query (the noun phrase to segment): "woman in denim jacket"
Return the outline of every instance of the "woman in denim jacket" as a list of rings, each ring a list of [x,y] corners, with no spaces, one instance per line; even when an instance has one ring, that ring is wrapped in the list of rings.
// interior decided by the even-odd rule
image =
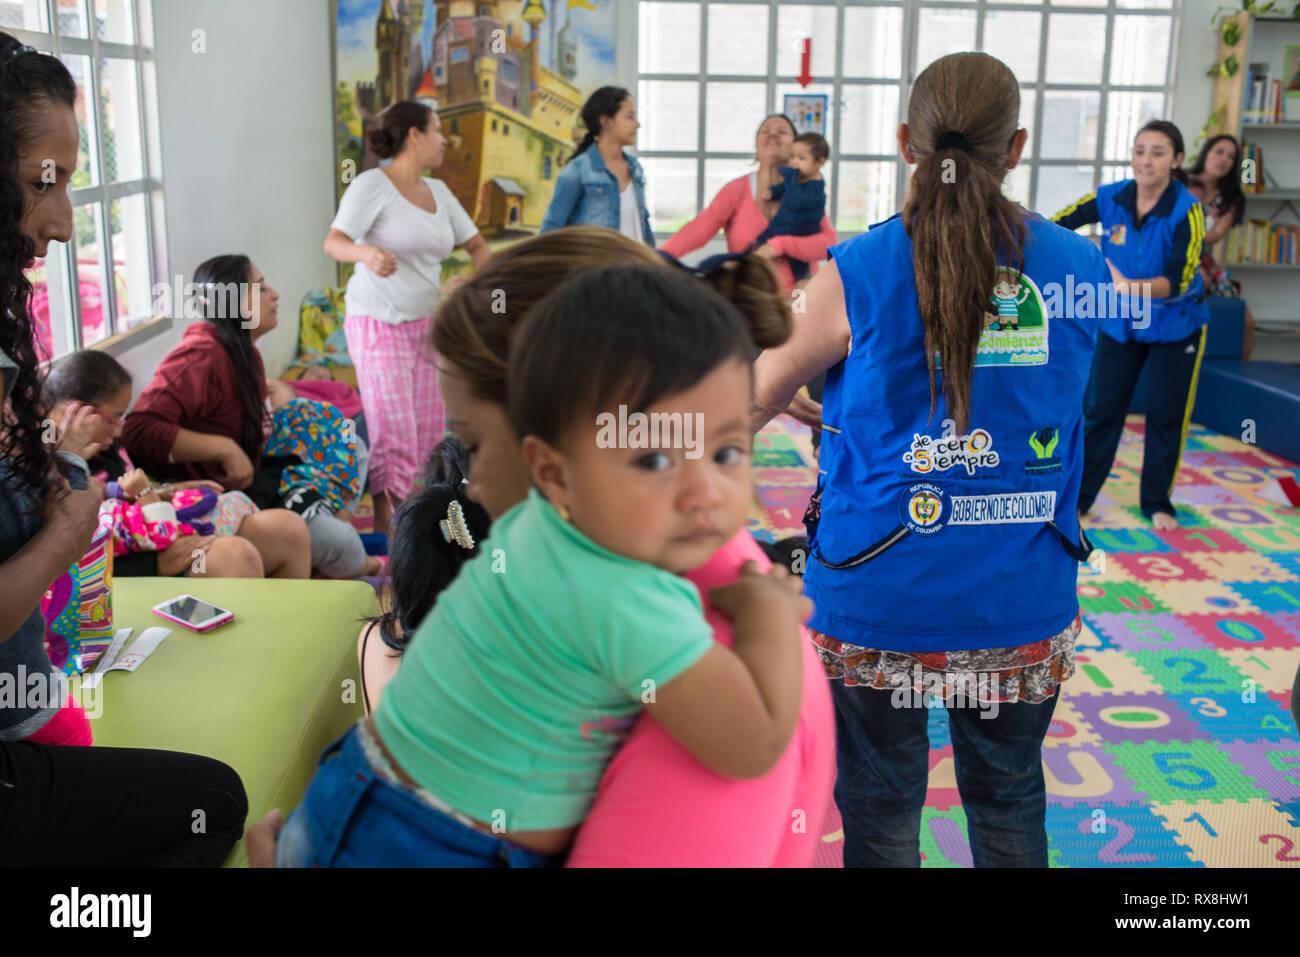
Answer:
[[[554,194],[540,228],[540,232],[578,224],[603,226],[655,247],[645,200],[645,178],[640,163],[623,148],[634,147],[639,124],[636,118],[634,101],[626,89],[602,86],[589,98],[581,112],[587,131],[585,137],[557,179]]]

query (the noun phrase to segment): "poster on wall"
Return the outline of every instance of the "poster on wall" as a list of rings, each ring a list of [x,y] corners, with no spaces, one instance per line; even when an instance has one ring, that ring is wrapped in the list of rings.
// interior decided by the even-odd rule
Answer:
[[[783,102],[783,110],[786,116],[790,118],[799,134],[812,132],[825,136],[827,127],[826,116],[828,97],[824,94],[785,94]]]
[[[518,238],[537,230],[553,193],[555,179],[582,134],[580,113],[583,102],[597,88],[615,83],[615,16],[613,0],[337,0],[337,38],[335,55],[336,139],[340,194],[357,174],[380,164],[365,140],[383,109],[405,98],[425,102],[437,110],[448,146],[443,165],[430,175],[445,181],[488,239]]]

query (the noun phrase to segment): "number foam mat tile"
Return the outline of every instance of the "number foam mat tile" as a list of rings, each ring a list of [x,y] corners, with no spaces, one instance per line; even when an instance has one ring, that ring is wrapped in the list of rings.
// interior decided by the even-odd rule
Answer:
[[[1130,417],[1111,476],[1085,523],[1090,535],[1107,553],[1104,569],[1080,566],[1079,591],[1085,626],[1076,650],[1076,675],[1064,684],[1043,751],[1050,864],[1054,867],[1300,867],[1300,738],[1290,712],[1290,695],[1300,660],[1300,511],[1259,496],[1274,476],[1298,474],[1300,466],[1192,424],[1174,495],[1182,524],[1176,531],[1155,532],[1136,506],[1144,437],[1141,417]],[[817,476],[808,429],[782,416],[759,434],[754,465],[756,493],[749,524],[755,537],[768,542],[802,532],[799,521]],[[970,867],[971,855],[956,779],[947,712],[932,708],[927,719],[931,746],[929,787],[919,835],[923,867]],[[841,867],[843,840],[841,816],[832,802],[823,825],[814,866]]]

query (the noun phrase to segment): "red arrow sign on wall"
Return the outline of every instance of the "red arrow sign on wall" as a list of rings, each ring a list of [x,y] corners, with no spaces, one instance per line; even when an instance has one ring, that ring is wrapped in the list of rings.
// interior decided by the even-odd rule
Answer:
[[[803,42],[801,72],[797,79],[801,86],[806,88],[811,82],[813,78],[810,72],[811,54],[811,38],[805,38]]]

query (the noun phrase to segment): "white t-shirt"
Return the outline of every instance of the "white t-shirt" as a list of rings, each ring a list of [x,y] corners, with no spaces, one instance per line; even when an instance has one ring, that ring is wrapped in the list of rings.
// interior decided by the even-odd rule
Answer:
[[[423,180],[435,200],[438,211],[435,215],[409,202],[382,169],[374,168],[358,175],[344,194],[331,228],[340,230],[357,244],[378,246],[391,252],[397,260],[397,271],[384,279],[374,275],[364,263],[357,263],[346,290],[347,314],[368,316],[387,323],[396,324],[432,316],[439,306],[442,260],[479,233],[476,226],[444,182],[424,176]]]
[[[644,242],[645,240],[635,187],[629,178],[629,184],[620,192],[620,232],[632,239],[639,242]]]

